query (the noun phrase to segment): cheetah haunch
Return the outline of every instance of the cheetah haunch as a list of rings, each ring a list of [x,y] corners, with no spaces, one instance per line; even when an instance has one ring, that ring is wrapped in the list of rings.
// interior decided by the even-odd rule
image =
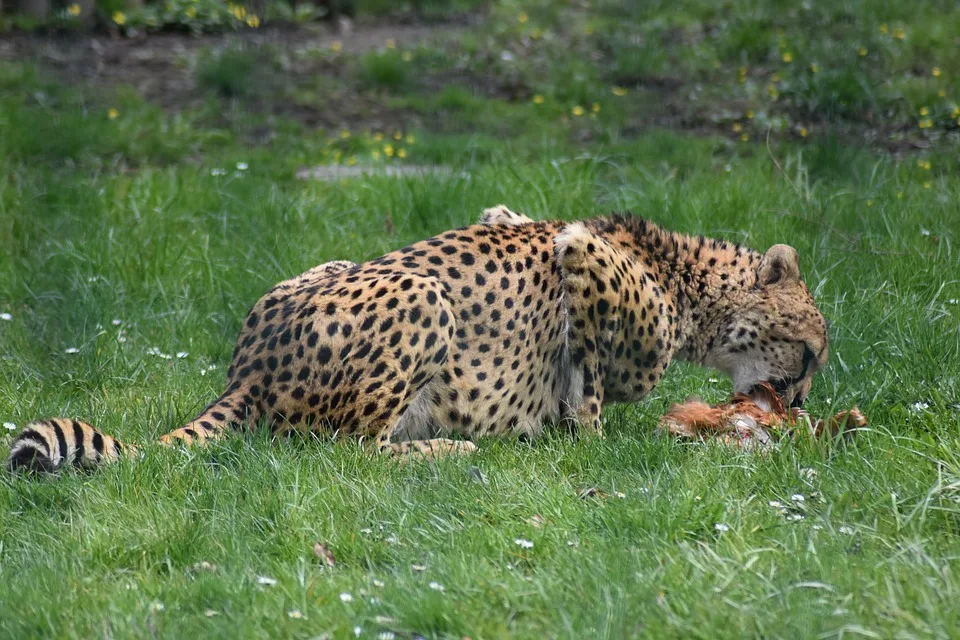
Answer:
[[[251,309],[238,339],[224,393],[186,425],[160,438],[162,443],[200,443],[225,437],[233,428],[269,427],[274,433],[314,430],[366,439],[384,453],[433,455],[473,451],[472,439],[506,434],[536,436],[549,424],[564,421],[588,433],[600,434],[603,403],[640,400],[655,387],[671,360],[678,358],[721,370],[733,378],[736,393],[747,393],[768,381],[787,405],[800,406],[809,390],[812,377],[828,358],[826,325],[800,275],[796,250],[779,244],[762,254],[722,241],[671,233],[645,220],[627,215],[602,216],[580,222],[533,221],[502,206],[485,211],[480,224],[444,233],[363,264],[329,262],[275,286]],[[91,465],[136,451],[80,421],[56,419],[29,424],[13,443],[7,467],[54,470],[68,464]]]

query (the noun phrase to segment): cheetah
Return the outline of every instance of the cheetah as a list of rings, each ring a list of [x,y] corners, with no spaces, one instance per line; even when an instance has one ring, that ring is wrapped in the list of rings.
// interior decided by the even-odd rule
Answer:
[[[501,206],[485,210],[479,224],[448,231],[362,264],[340,261],[322,265],[272,287],[247,314],[229,367],[226,390],[192,421],[160,438],[162,444],[200,444],[224,438],[232,430],[270,429],[275,434],[312,431],[364,440],[375,450],[406,459],[473,452],[477,438],[492,436],[536,437],[549,425],[567,424],[578,433],[602,436],[601,408],[606,403],[639,401],[654,389],[672,359],[691,361],[729,374],[736,392],[747,393],[760,383],[771,383],[787,405],[802,405],[814,375],[827,361],[828,340],[825,322],[800,274],[798,253],[782,243],[761,253],[724,241],[674,233],[640,217],[616,213],[576,222],[536,221]],[[82,421],[55,419],[28,424],[12,445],[7,468],[53,471],[68,465],[92,466],[137,452]]]

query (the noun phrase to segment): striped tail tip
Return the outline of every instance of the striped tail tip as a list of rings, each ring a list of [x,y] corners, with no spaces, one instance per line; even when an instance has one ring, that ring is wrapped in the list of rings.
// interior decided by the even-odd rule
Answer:
[[[11,472],[19,471],[52,473],[68,465],[89,468],[117,459],[125,453],[123,445],[113,438],[100,432],[89,424],[71,419],[56,418],[29,423],[12,443],[10,453],[6,462],[6,469]]]

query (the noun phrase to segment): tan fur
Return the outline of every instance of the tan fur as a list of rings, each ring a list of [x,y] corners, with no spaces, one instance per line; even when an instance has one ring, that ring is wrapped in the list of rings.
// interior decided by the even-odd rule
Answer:
[[[250,311],[237,342],[224,393],[191,422],[161,438],[162,443],[196,443],[224,437],[232,428],[248,430],[264,424],[276,433],[310,430],[360,438],[393,455],[464,453],[474,448],[452,438],[539,434],[546,425],[566,420],[590,433],[602,434],[601,408],[609,402],[640,400],[656,386],[669,363],[677,357],[719,368],[733,376],[738,390],[748,390],[764,380],[780,384],[787,401],[805,394],[811,378],[826,357],[826,326],[800,276],[795,252],[773,247],[767,256],[720,241],[686,237],[631,216],[603,216],[575,223],[532,220],[501,206],[484,211],[483,224],[446,232],[363,264],[328,263],[274,286]]]

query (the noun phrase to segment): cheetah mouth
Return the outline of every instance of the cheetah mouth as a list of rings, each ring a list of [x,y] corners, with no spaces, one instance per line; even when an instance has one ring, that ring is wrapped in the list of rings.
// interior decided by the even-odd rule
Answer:
[[[770,391],[772,390],[782,405],[799,408],[803,405],[803,398],[798,396],[788,397],[788,391],[799,381],[796,379],[781,378],[755,384],[746,394],[756,402],[766,404],[770,404]]]

